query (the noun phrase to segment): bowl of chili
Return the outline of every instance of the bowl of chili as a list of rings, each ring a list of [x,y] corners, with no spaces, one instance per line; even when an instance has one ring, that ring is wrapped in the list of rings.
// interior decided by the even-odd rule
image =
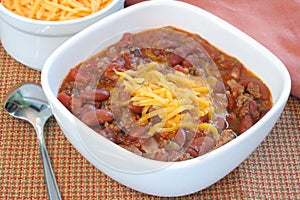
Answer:
[[[239,30],[217,17],[201,9],[182,2],[172,1],[161,2],[149,1],[132,6],[110,16],[80,32],[62,45],[48,58],[42,72],[42,85],[55,117],[67,138],[86,159],[107,175],[119,182],[131,188],[144,193],[161,196],[181,196],[199,191],[213,184],[229,173],[249,156],[264,139],[275,124],[284,107],[289,95],[291,84],[287,70],[280,60],[260,44]],[[202,109],[195,111],[192,105]],[[169,91],[162,96],[160,91]],[[176,107],[176,101],[181,102],[180,106]],[[174,149],[182,150],[179,155]],[[176,95],[167,95],[173,92]]]

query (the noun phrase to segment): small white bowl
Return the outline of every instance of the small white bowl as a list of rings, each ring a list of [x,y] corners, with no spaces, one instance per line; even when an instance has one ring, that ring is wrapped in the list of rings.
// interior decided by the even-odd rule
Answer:
[[[1,4],[0,7],[0,32],[0,36],[2,44],[6,51],[16,60],[29,67],[37,70],[41,70],[45,61],[54,50],[66,40],[86,27],[123,8],[124,6],[124,0],[113,0],[109,5],[98,12],[82,18],[64,21],[49,21],[35,20],[18,15],[10,11]]]
[[[201,9],[179,1],[147,1],[122,10],[87,28],[67,41],[54,52],[46,62],[42,72],[42,86],[53,111],[54,115],[65,135],[81,154],[97,168],[115,180],[131,188],[144,193],[161,196],[178,196],[190,194],[201,190],[213,184],[229,173],[248,157],[264,139],[275,124],[285,105],[290,92],[291,82],[289,74],[282,62],[269,51],[257,42],[245,34],[219,18]],[[203,156],[186,161],[165,163],[144,158],[127,151],[98,134],[85,125],[67,110],[56,98],[60,85],[71,68],[108,46],[118,41],[124,32],[135,32],[167,25],[171,25],[193,33],[197,33],[222,50],[238,58],[248,68],[261,78],[269,87],[273,97],[274,104],[272,108],[263,118],[247,131],[235,139],[223,146]]]

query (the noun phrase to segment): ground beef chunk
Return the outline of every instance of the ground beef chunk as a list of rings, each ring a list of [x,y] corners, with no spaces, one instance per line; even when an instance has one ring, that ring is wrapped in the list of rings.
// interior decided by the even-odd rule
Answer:
[[[245,88],[233,79],[229,80],[228,79],[227,83],[230,89],[231,93],[234,97],[236,97],[240,94],[244,93]]]
[[[260,86],[252,82],[250,82],[247,84],[246,91],[248,92],[255,98],[261,98],[261,95]]]
[[[219,139],[218,139],[216,144],[214,148],[215,149],[216,149],[232,140],[236,137],[236,134],[230,129],[225,129],[220,135]]]

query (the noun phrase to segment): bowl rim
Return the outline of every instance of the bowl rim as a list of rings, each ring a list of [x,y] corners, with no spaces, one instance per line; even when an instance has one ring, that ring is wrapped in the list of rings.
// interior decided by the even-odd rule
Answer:
[[[260,126],[268,121],[270,117],[274,115],[281,110],[282,106],[284,106],[290,94],[291,82],[290,76],[286,68],[280,60],[266,48],[251,37],[246,34],[233,26],[227,22],[212,14],[202,9],[186,3],[178,1],[163,2],[153,1],[147,1],[129,7],[117,12],[102,20],[101,23],[107,23],[111,20],[118,17],[123,15],[128,12],[134,12],[135,10],[144,9],[150,6],[154,6],[165,5],[171,4],[173,6],[186,7],[190,9],[199,9],[203,12],[213,17],[214,20],[220,20],[228,26],[232,28],[242,34],[247,35],[249,40],[257,46],[257,45],[265,50],[271,58],[281,66],[279,69],[285,81],[280,94],[270,110],[270,111],[248,130],[233,140],[226,144],[210,152],[209,151],[209,155],[205,155],[195,158],[178,162],[173,162],[172,167],[177,168],[181,168],[191,164],[195,162],[203,161],[202,157],[214,157],[218,155],[227,150],[233,146],[237,144],[242,140],[246,140],[250,138],[254,131],[258,131]],[[69,117],[74,117],[74,115],[63,106],[52,92],[51,88],[49,84],[51,82],[48,78],[48,76],[51,64],[56,56],[66,47],[70,44],[77,40],[78,35],[75,35],[70,39],[58,48],[47,60],[43,68],[42,73],[42,85],[47,96],[50,98],[54,106],[55,107],[66,112]],[[87,28],[80,33],[80,37],[91,30],[99,25],[99,23],[97,23]],[[113,144],[118,146],[116,143],[111,143]],[[153,161],[156,162],[163,162],[161,161]],[[143,157],[136,155],[141,158]]]
[[[112,0],[112,2],[102,9],[96,12],[86,16],[79,18],[67,20],[57,21],[50,21],[33,19],[23,16],[17,14],[11,11],[4,6],[5,5],[0,4],[0,12],[2,20],[6,21],[5,18],[9,18],[25,23],[33,25],[48,26],[63,26],[73,24],[82,23],[98,17],[99,16],[106,14],[111,9],[118,5],[118,3],[121,3],[121,1],[123,5],[125,0]]]

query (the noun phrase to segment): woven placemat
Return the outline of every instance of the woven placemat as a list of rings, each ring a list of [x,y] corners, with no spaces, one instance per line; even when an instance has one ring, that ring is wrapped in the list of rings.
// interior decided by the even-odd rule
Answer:
[[[298,98],[290,97],[281,117],[263,143],[238,167],[220,181],[206,189],[191,195],[173,199],[300,199],[299,179],[300,175],[299,169],[300,113],[300,102]],[[28,68],[11,58],[1,46],[0,51],[0,98],[1,102],[0,111],[0,192],[0,199],[47,199],[47,196],[36,135],[33,129],[29,123],[14,118],[5,113],[2,102],[7,91],[16,84],[28,81],[40,83],[40,72]],[[118,183],[98,170],[85,160],[69,142],[63,134],[52,116],[45,127],[47,145],[61,193],[63,199],[170,199],[151,196],[133,190]]]

